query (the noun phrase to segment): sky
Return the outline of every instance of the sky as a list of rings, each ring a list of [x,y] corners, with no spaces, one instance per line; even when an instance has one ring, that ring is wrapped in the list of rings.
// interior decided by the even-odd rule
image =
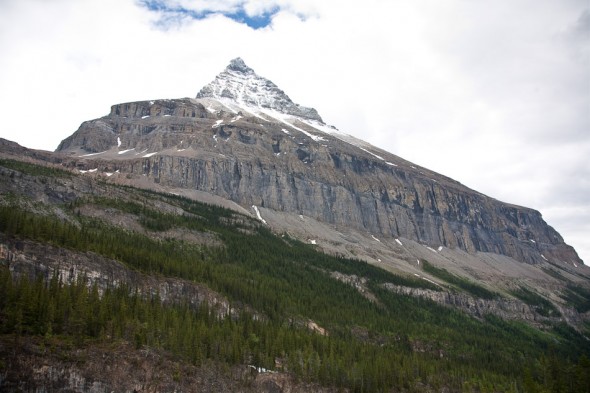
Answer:
[[[0,136],[34,149],[55,150],[60,141],[74,132],[83,121],[107,115],[112,104],[149,99],[192,97],[238,56],[259,74],[271,80],[299,104],[316,108],[326,123],[410,161],[458,180],[471,188],[502,201],[533,208],[590,264],[590,3],[586,0],[445,0],[362,0],[49,0],[0,0],[0,104],[3,120]]]

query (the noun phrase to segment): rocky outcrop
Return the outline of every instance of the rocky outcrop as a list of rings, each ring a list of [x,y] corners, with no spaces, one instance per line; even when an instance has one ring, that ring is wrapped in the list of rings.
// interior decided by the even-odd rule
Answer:
[[[202,105],[194,100],[188,99],[143,101],[113,105],[109,114],[106,118],[84,122],[77,132],[62,141],[56,150],[61,151],[75,150],[79,148],[90,154],[104,151],[116,146],[121,148],[121,150],[133,148],[158,150],[167,145],[175,145],[179,143],[175,138],[178,134],[195,132],[202,128],[197,120],[208,117],[209,113]],[[170,135],[175,140],[161,140],[162,132],[153,132],[168,129],[176,132]],[[117,118],[121,121],[112,121]]]
[[[368,280],[363,277],[359,277],[355,275],[348,275],[338,272],[331,272],[330,276],[337,280],[352,286],[354,288],[363,296],[371,302],[378,303],[378,298],[371,292],[367,286]]]
[[[62,283],[71,283],[83,278],[88,285],[97,285],[100,294],[108,288],[115,288],[121,286],[126,286],[148,298],[157,295],[164,304],[178,304],[185,302],[195,308],[205,302],[213,307],[219,316],[226,316],[238,311],[233,309],[227,299],[203,285],[186,280],[151,276],[133,270],[125,266],[120,262],[91,253],[80,253],[26,240],[14,240],[0,233],[0,264],[6,264],[15,277],[26,276],[33,280],[40,276],[48,281],[56,274]]]
[[[531,306],[517,299],[511,298],[500,297],[496,299],[486,299],[476,298],[465,293],[453,292],[446,290],[436,291],[428,289],[407,287],[390,283],[386,283],[382,286],[388,290],[395,293],[414,297],[418,297],[431,300],[439,304],[456,308],[476,317],[482,317],[488,314],[494,315],[507,320],[520,320],[541,327],[546,324],[567,321],[573,324],[579,324],[583,321],[579,314],[570,308],[560,307],[560,316],[556,316],[550,317],[541,315],[536,311],[534,306]]]

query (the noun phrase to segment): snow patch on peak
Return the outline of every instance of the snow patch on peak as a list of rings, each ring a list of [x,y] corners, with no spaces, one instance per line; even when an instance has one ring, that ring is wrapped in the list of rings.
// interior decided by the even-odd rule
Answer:
[[[304,118],[323,122],[321,118],[315,109],[304,107],[294,103],[288,96],[271,81],[258,75],[249,67],[244,62],[240,57],[232,60],[225,70],[218,75],[212,82],[202,88],[197,95],[197,98],[229,99],[240,105],[244,104],[252,107],[273,109],[285,114],[288,114]]]

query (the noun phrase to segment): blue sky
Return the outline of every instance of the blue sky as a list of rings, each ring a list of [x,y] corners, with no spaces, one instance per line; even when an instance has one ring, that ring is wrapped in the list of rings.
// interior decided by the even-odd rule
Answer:
[[[273,16],[279,11],[279,7],[275,6],[258,13],[251,13],[247,12],[243,5],[239,3],[229,8],[205,4],[190,8],[177,3],[164,0],[142,0],[137,3],[149,10],[161,14],[156,24],[162,27],[167,28],[178,24],[182,20],[188,18],[197,20],[201,20],[214,15],[222,15],[238,23],[242,23],[253,29],[257,29],[266,27],[270,25]]]
[[[192,97],[235,57],[242,57],[257,73],[273,81],[297,103],[315,108],[327,123],[415,163],[451,177],[476,190],[503,201],[537,209],[590,264],[590,34],[590,6],[587,0],[522,0],[495,2],[452,0],[365,0],[361,3],[332,0],[176,0],[145,1],[129,0],[4,0],[0,2],[0,105],[4,114],[0,137],[11,139],[27,147],[52,150],[86,120],[105,116],[113,104],[146,99]]]

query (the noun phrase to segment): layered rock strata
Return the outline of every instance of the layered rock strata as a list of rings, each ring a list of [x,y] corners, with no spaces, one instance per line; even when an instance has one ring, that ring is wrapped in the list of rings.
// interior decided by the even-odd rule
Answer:
[[[481,251],[502,254],[532,264],[546,260],[553,263],[582,264],[574,249],[566,244],[558,233],[546,223],[538,211],[501,202],[474,191],[453,180],[353,138],[323,124],[320,117],[295,104],[274,85],[259,77],[237,58],[216,79],[199,93],[199,99],[153,100],[114,105],[109,115],[83,123],[79,130],[60,144],[57,151],[70,154],[80,169],[112,173],[116,171],[133,176],[144,176],[161,185],[204,191],[233,201],[247,208],[255,206],[306,216],[331,224],[365,230],[380,236],[408,238],[435,247],[459,248],[471,252]]]

